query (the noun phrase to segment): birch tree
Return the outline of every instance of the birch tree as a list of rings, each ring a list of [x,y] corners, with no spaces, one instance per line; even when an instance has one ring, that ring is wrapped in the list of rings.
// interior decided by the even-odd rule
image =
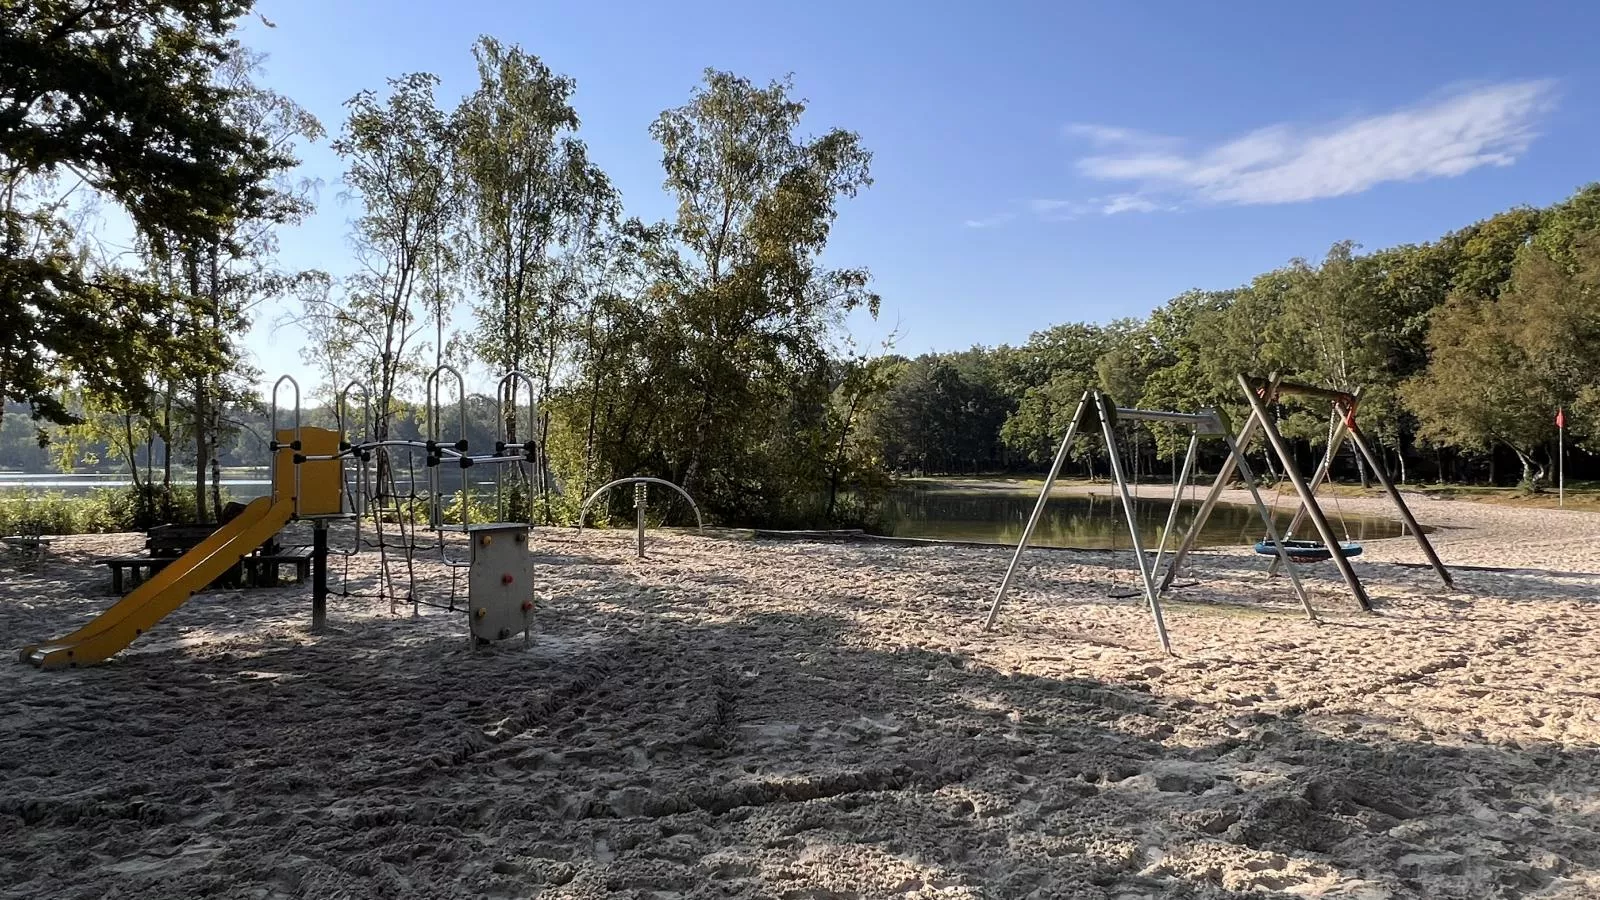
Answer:
[[[346,164],[344,179],[349,198],[360,204],[361,214],[353,224],[351,243],[358,269],[333,290],[306,299],[304,319],[308,331],[307,360],[344,380],[357,379],[372,388],[374,408],[374,439],[385,440],[393,424],[403,388],[418,377],[428,347],[429,302],[440,303],[446,295],[435,287],[447,278],[445,240],[450,221],[450,138],[446,118],[433,99],[437,77],[421,72],[390,80],[387,99],[365,90],[346,103],[350,113],[333,147]],[[387,454],[379,454],[380,483],[387,484]]]

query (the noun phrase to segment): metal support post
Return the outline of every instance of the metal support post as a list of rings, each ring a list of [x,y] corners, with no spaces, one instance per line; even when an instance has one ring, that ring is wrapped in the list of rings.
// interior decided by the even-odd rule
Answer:
[[[1137,516],[1133,499],[1120,460],[1109,401],[1097,391],[1094,396],[1098,409],[1107,450],[1112,477],[1119,491],[1130,535],[1135,560],[1162,649],[1169,655],[1173,652],[1165,625],[1158,595],[1138,530]]]
[[[636,532],[636,540],[637,558],[645,559],[645,540],[647,497],[647,485],[643,483],[636,483],[635,488]]]
[[[1199,433],[1196,429],[1191,436],[1183,463],[1181,475],[1175,478],[1174,494],[1155,559],[1151,567],[1152,572],[1159,571],[1170,535],[1175,525],[1184,486],[1191,477],[1198,449]]]
[[[1240,474],[1248,489],[1268,536],[1272,540],[1277,552],[1276,562],[1281,562],[1284,566],[1295,593],[1311,621],[1317,621],[1317,615],[1288,555],[1270,512],[1260,493],[1257,483],[1247,461],[1230,435],[1223,435],[1231,456],[1236,459]]]
[[[1260,417],[1253,411],[1241,427],[1235,442],[1237,452],[1230,455],[1220,468],[1215,480],[1202,501],[1200,509],[1174,554],[1159,587],[1164,592],[1176,578],[1183,561],[1191,550],[1236,468],[1236,464],[1243,456],[1261,423]],[[1278,383],[1278,376],[1274,375],[1267,385],[1268,396]]]
[[[1047,504],[1050,493],[1079,430],[1080,424],[1089,402],[1089,392],[1084,392],[1052,463],[1035,506],[1025,526],[1017,547],[991,605],[983,627],[984,631],[992,630],[1005,596],[1012,582],[1021,557],[1027,546]]]
[[[326,521],[319,519],[314,522],[313,535],[312,584],[312,632],[319,632],[325,629],[326,623],[328,531]]]

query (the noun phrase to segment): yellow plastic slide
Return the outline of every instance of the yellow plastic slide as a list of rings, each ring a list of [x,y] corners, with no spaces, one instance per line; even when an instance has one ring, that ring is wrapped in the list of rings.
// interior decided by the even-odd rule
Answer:
[[[85,665],[104,661],[114,655],[238,562],[282,529],[294,516],[295,502],[287,495],[276,503],[269,497],[257,498],[234,518],[77,631],[48,643],[23,647],[21,659],[43,668]]]

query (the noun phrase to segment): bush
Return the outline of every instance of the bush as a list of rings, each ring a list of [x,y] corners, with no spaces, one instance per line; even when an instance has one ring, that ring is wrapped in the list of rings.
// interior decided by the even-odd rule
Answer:
[[[164,489],[159,483],[140,487],[100,488],[81,495],[69,496],[60,492],[35,493],[23,489],[10,491],[0,497],[0,533],[11,534],[38,530],[41,534],[61,535],[144,531],[156,525],[170,523],[191,523],[196,521],[193,487],[176,485]]]
[[[0,533],[11,534],[38,532],[42,534],[61,535],[78,533],[76,508],[79,504],[56,491],[40,495],[33,495],[25,491],[9,492],[4,498],[0,498]]]

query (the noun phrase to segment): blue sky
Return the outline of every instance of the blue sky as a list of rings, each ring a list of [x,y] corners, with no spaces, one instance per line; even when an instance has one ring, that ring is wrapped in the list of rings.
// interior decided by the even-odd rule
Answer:
[[[805,3],[314,2],[262,0],[257,10],[277,27],[249,24],[242,37],[268,57],[264,82],[308,107],[336,134],[347,98],[407,71],[430,71],[442,77],[441,102],[453,103],[475,80],[470,45],[483,32],[520,45],[577,82],[575,102],[593,158],[621,188],[628,213],[655,220],[671,214],[648,125],[662,109],[682,104],[708,65],[763,81],[789,73],[810,104],[805,129],[850,128],[874,152],[874,187],[843,205],[827,257],[832,264],[870,267],[884,302],[879,322],[855,319],[852,330],[867,344],[897,328],[901,353],[1025,341],[1030,332],[1061,322],[1140,315],[1188,287],[1227,288],[1297,256],[1317,258],[1336,240],[1352,239],[1369,248],[1428,239],[1516,204],[1547,205],[1597,177],[1595,105],[1600,66],[1591,38],[1600,28],[1600,4],[1246,3]],[[303,176],[321,179],[319,215],[282,237],[286,264],[349,272],[345,235],[356,211],[338,199],[340,163],[323,142],[305,149]],[[265,310],[247,343],[270,382],[279,372],[303,373],[294,329],[270,327],[278,312]]]

